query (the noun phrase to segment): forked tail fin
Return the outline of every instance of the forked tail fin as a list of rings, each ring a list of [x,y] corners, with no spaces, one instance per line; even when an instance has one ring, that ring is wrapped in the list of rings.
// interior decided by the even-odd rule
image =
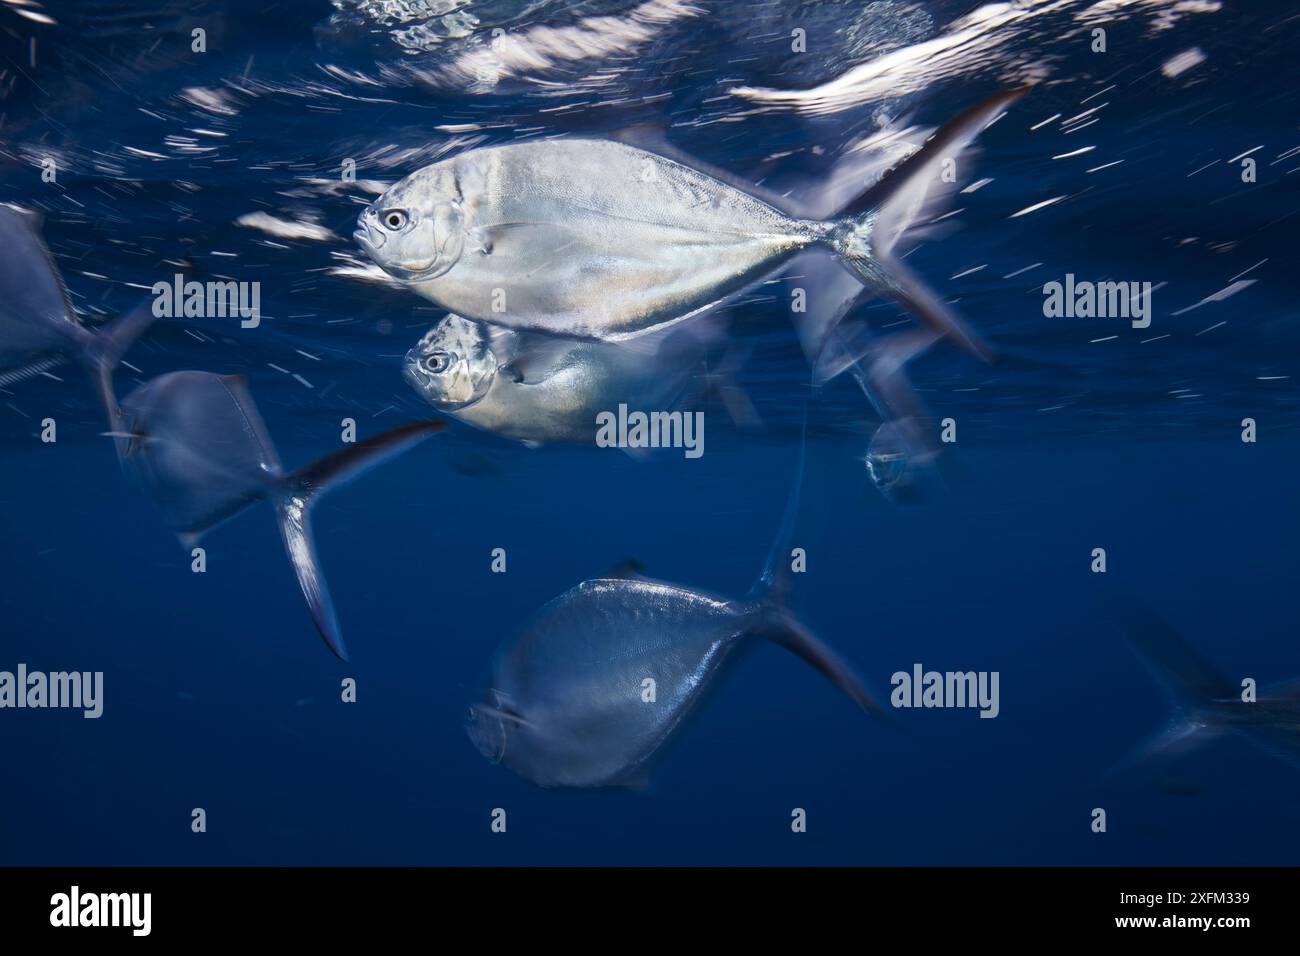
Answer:
[[[956,163],[962,153],[986,126],[1027,91],[1020,89],[999,93],[942,126],[927,143],[842,210],[830,241],[847,266],[871,286],[899,303],[936,331],[948,336],[968,351],[987,361],[992,355],[987,345],[961,322],[954,312],[895,256],[894,251],[900,239],[926,212],[940,188],[955,177],[944,177],[945,163]]]
[[[11,385],[55,367],[66,358],[78,358],[87,370],[104,405],[111,432],[121,432],[119,409],[111,385],[112,373],[125,351],[154,320],[150,299],[111,324],[96,329],[81,325],[55,260],[41,236],[40,217],[0,203],[0,240],[4,254],[0,259],[0,323],[12,323],[23,328],[22,336],[40,351],[25,366],[0,372],[0,385]],[[123,438],[117,441],[119,454],[123,451]]]
[[[1131,597],[1119,596],[1110,601],[1110,613],[1131,648],[1176,705],[1176,712],[1163,729],[1147,738],[1109,772],[1108,776],[1140,769],[1145,773],[1221,733],[1225,728],[1212,719],[1212,704],[1236,693],[1234,685],[1185,641],[1169,624]]]
[[[145,300],[129,312],[102,328],[89,330],[83,340],[81,358],[102,402],[120,457],[128,440],[123,436],[126,430],[121,425],[121,412],[112,383],[114,372],[128,349],[156,320],[152,310],[152,300]]]
[[[403,426],[338,451],[284,477],[282,489],[273,502],[285,548],[316,626],[329,649],[342,660],[348,659],[346,650],[318,556],[310,523],[310,510],[319,497],[372,467],[395,456],[447,426],[443,421],[426,421]]]
[[[1165,621],[1133,599],[1117,599],[1112,606],[1112,614],[1120,624],[1125,638],[1144,664],[1178,706],[1194,710],[1236,693],[1234,685],[1192,647]]]
[[[822,674],[866,712],[892,723],[890,714],[880,704],[853,670],[839,656],[836,652],[816,637],[801,623],[789,614],[778,608],[771,608],[764,624],[756,629],[754,633],[792,652]]]

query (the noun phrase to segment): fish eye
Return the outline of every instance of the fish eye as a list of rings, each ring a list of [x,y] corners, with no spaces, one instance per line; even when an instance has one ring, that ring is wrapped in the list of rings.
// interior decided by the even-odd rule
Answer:
[[[451,357],[446,351],[438,350],[429,354],[424,360],[424,366],[430,373],[439,374],[447,370],[451,362]]]
[[[401,210],[395,209],[391,209],[384,213],[382,217],[383,224],[391,231],[398,231],[405,227],[408,221],[406,213]]]

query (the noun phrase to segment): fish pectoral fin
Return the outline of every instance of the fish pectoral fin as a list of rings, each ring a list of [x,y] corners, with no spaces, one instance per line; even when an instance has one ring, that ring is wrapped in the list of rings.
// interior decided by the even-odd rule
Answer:
[[[466,245],[469,250],[478,252],[483,256],[491,255],[493,248],[493,241],[489,232],[481,228],[472,228],[466,231]]]
[[[499,367],[498,371],[517,384],[536,384],[546,380],[571,361],[568,357],[574,348],[574,343],[569,340],[556,338],[543,341],[530,341],[506,362]]]

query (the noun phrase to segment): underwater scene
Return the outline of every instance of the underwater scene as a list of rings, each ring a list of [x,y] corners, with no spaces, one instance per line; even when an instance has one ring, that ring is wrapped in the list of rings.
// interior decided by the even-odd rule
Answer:
[[[1300,228],[1300,8],[1283,0],[151,0],[1,0],[0,37],[0,864],[11,866],[280,865],[565,866],[1292,865],[1300,858],[1300,663],[1296,619]]]

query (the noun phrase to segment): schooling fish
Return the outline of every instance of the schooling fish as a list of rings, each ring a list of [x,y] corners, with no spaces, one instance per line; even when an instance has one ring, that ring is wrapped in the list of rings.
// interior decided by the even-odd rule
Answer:
[[[70,360],[79,360],[91,377],[111,419],[114,400],[111,383],[112,370],[123,353],[154,319],[150,308],[139,308],[100,330],[82,325],[78,320],[54,260],[40,236],[34,216],[0,204],[0,335],[0,386],[8,386],[43,373]]]
[[[755,639],[766,639],[789,649],[820,671],[865,710],[881,713],[866,689],[835,653],[810,634],[785,608],[784,596],[789,587],[789,547],[800,481],[796,482],[782,527],[762,575],[746,599],[731,602],[678,586],[635,577],[605,578],[585,581],[546,605],[523,634],[497,652],[490,690],[469,711],[465,728],[475,746],[488,759],[543,787],[588,787],[631,784],[679,728],[734,648]]]
[[[467,319],[570,337],[617,341],[702,313],[776,270],[799,252],[816,248],[830,252],[865,283],[902,303],[926,322],[980,355],[985,350],[944,304],[893,256],[894,247],[946,167],[977,134],[1024,91],[1000,93],[946,125],[922,148],[829,219],[802,218],[688,165],[622,143],[596,140],[554,139],[473,149],[418,170],[391,188],[361,214],[354,237],[374,262],[422,296]]]
[[[403,426],[344,448],[296,471],[285,473],[244,378],[181,370],[152,379],[128,395],[121,403],[115,427],[122,464],[161,510],[167,522],[189,548],[211,529],[259,501],[268,500],[275,508],[283,542],[318,630],[330,650],[341,659],[348,659],[316,551],[310,523],[310,509],[320,496],[372,466],[389,459],[446,426],[444,422],[430,421]]]
[[[597,416],[624,404],[633,409],[670,410],[688,397],[694,380],[704,378],[704,342],[689,330],[674,330],[652,350],[587,340],[577,340],[510,330],[448,314],[406,356],[404,371],[407,381],[436,408],[471,425],[526,443],[594,443],[597,433]]]
[[[1224,676],[1181,638],[1170,626],[1145,609],[1128,604],[1123,607],[1123,625],[1128,641],[1176,704],[1176,712],[1170,724],[1144,744],[1120,766],[1129,766],[1153,758],[1171,758],[1226,733],[1236,732],[1269,754],[1300,767],[1300,679],[1259,688],[1254,702],[1243,701],[1241,684]]]

